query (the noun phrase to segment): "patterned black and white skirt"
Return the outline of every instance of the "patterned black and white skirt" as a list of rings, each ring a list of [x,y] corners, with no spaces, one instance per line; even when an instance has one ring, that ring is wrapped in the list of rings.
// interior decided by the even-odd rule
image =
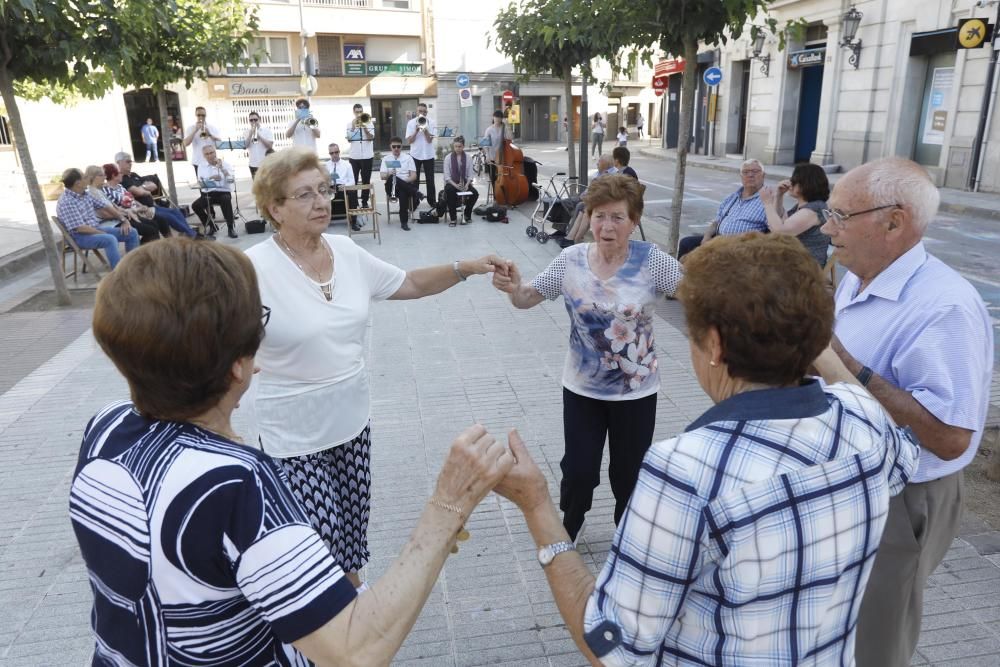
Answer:
[[[287,475],[291,490],[320,536],[330,547],[335,559],[345,572],[357,572],[367,563],[370,557],[367,538],[370,510],[370,427],[370,421],[360,434],[347,443],[309,455],[274,459]]]

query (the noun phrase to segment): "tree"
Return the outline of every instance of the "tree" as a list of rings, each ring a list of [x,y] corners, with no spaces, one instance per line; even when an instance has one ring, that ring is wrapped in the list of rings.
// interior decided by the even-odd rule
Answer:
[[[126,40],[133,46],[115,66],[115,77],[122,86],[150,87],[157,97],[163,136],[168,137],[166,87],[182,80],[189,89],[196,79],[206,79],[213,67],[221,67],[246,60],[258,26],[256,8],[248,11],[241,0],[173,0],[169,11],[160,22],[150,6],[160,4],[137,1],[130,2],[120,15]],[[164,150],[170,198],[176,202],[177,196],[171,150],[165,141]]]
[[[35,98],[50,91],[54,94],[66,94],[72,91],[94,98],[102,96],[113,84],[111,73],[91,65],[114,57],[121,43],[113,2],[97,0],[79,0],[69,3],[0,0],[0,94],[9,117],[15,144],[47,257],[59,305],[68,305],[71,301],[26,137],[16,97],[20,93]]]
[[[585,82],[592,76],[590,61],[597,56],[616,51],[624,39],[614,22],[608,22],[606,12],[599,12],[589,1],[575,2],[568,0],[525,0],[519,3],[513,3],[499,13],[494,22],[495,35],[491,35],[499,51],[511,59],[515,71],[521,79],[544,73],[552,73],[563,81],[568,118],[572,116],[571,104],[572,69],[580,67]],[[567,137],[568,171],[571,177],[577,175],[574,143],[571,129]],[[587,130],[581,127],[581,134]]]

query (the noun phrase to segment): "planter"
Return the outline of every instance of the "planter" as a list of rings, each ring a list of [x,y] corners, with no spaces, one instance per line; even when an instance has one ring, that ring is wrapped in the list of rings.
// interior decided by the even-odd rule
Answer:
[[[60,181],[55,183],[46,183],[40,184],[44,199],[50,201],[58,200],[64,190],[64,185]]]

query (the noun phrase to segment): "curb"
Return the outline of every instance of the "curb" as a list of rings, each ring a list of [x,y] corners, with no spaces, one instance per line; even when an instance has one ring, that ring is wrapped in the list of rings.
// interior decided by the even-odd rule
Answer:
[[[46,257],[46,253],[43,241],[38,242],[20,249],[6,256],[0,257],[0,279],[6,279],[35,267],[36,264],[44,263]]]

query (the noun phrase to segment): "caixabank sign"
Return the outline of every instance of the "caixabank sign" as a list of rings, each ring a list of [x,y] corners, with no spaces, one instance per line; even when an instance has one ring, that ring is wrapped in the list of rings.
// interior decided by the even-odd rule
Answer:
[[[825,46],[820,48],[807,49],[789,53],[788,58],[788,69],[794,69],[823,65],[825,61],[826,50]]]

